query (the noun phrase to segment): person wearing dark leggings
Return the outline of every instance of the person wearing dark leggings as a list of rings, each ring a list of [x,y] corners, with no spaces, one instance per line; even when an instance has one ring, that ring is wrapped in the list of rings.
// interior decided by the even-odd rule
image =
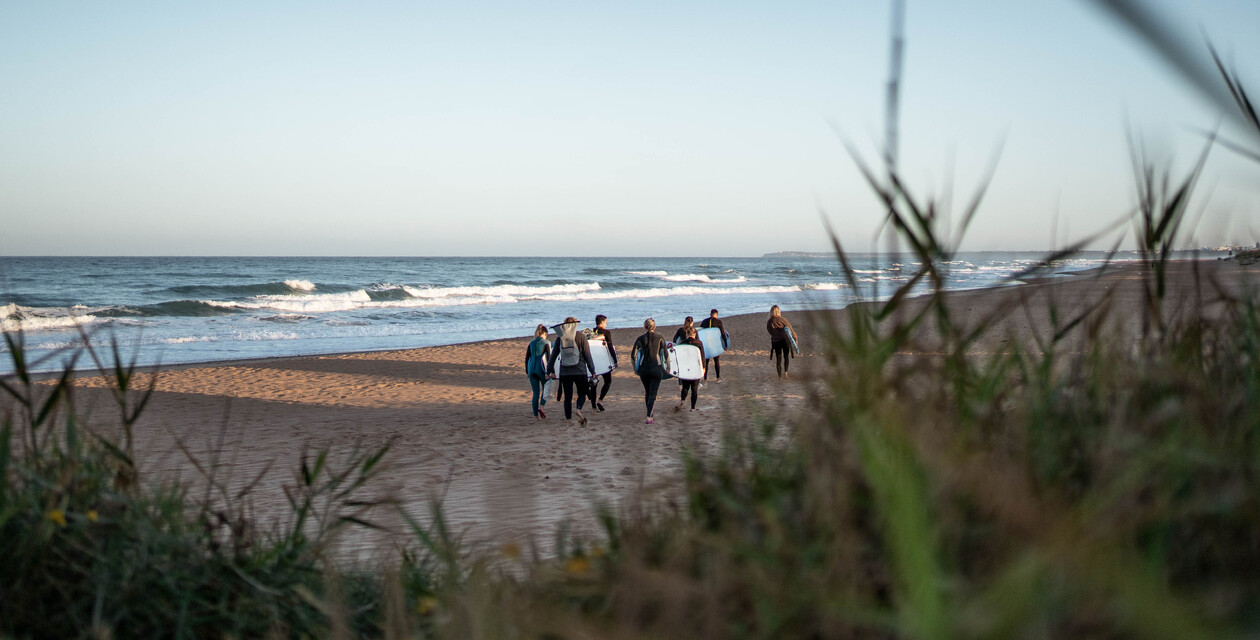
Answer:
[[[560,393],[563,399],[566,420],[571,420],[575,413],[581,426],[586,426],[588,419],[582,415],[581,411],[588,394],[588,379],[594,376],[594,368],[587,339],[577,328],[579,321],[573,317],[568,317],[564,322],[554,327],[557,331],[557,338],[552,346],[548,368],[553,379],[558,379],[561,387]],[[573,405],[573,399],[575,386],[577,391],[576,410]],[[556,367],[558,359],[560,366]]]
[[[723,348],[727,346],[726,333],[722,321],[718,318],[719,312],[717,309],[711,309],[710,316],[700,323],[700,328],[715,328],[719,329],[722,338]],[[720,363],[720,356],[717,356],[712,359],[715,373],[716,382],[721,382]],[[705,373],[704,380],[707,381],[708,359],[705,362]]]
[[[630,356],[635,372],[639,376],[644,388],[646,411],[645,424],[654,424],[653,410],[661,381],[665,375],[664,363],[660,360],[660,355],[666,344],[664,337],[655,331],[656,325],[654,319],[648,318],[644,323],[645,332],[633,344]]]
[[[607,395],[611,385],[612,370],[601,375],[603,382],[602,386],[598,385],[598,379],[593,379],[590,388],[590,402],[599,413],[605,411],[602,401]],[[592,333],[597,337],[602,337],[612,356],[614,367],[617,363],[617,355],[611,340],[611,331],[606,328],[607,317],[601,314],[595,317],[595,327]]]
[[[699,337],[692,317],[688,316],[685,320],[684,324],[675,335],[675,344],[691,344],[699,349],[702,362],[706,362],[703,344]],[[680,378],[681,394],[680,401],[673,410],[680,411],[687,399],[689,392],[691,396],[691,411],[695,411],[700,385],[700,380],[684,380]]]
[[[791,324],[782,316],[778,305],[772,305],[770,312],[770,317],[767,322],[767,330],[770,335],[772,356],[776,364],[776,371],[781,379],[788,378],[788,368],[790,364],[790,360],[793,356],[789,341],[788,331],[792,331]]]

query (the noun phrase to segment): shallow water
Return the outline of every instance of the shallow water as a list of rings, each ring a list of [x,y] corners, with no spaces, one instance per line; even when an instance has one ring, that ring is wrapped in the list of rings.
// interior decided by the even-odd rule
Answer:
[[[0,325],[7,331],[23,330],[27,355],[42,371],[62,368],[83,330],[99,345],[117,339],[125,356],[143,364],[172,364],[417,347],[529,335],[537,324],[554,325],[572,314],[590,326],[596,314],[608,315],[610,327],[637,327],[650,315],[663,325],[679,324],[685,316],[705,317],[711,307],[726,315],[764,311],[775,303],[786,309],[847,306],[856,297],[834,256],[775,256],[756,258],[542,258],[146,257],[0,257]],[[953,290],[1005,284],[1011,276],[1038,264],[1042,254],[1027,252],[964,253],[942,267]],[[864,297],[883,297],[912,276],[918,263],[906,256],[853,255],[854,276]],[[1040,272],[1049,275],[1097,267],[1107,258],[1104,253],[1087,253]],[[0,373],[14,370],[6,347],[1,347]]]

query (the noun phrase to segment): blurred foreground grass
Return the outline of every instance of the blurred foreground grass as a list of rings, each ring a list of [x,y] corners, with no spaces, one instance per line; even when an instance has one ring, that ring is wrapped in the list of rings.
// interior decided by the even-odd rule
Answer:
[[[467,547],[446,527],[437,504],[427,525],[410,521],[410,542],[386,568],[351,567],[330,560],[329,547],[348,528],[374,526],[372,513],[397,506],[369,491],[389,451],[315,452],[299,461],[287,490],[291,516],[264,528],[245,507],[255,480],[220,478],[214,461],[194,460],[207,490],[148,476],[133,463],[130,429],[152,395],[119,354],[84,351],[112,382],[120,428],[108,434],[86,430],[74,412],[72,376],[41,382],[29,376],[20,333],[5,334],[16,373],[0,380],[6,400],[0,444],[0,636],[18,638],[271,638],[1147,638],[1256,637],[1260,632],[1260,316],[1257,301],[1200,278],[1190,295],[1170,295],[1168,254],[1176,243],[1201,164],[1176,185],[1135,153],[1139,205],[1132,222],[1143,256],[1142,303],[1118,309],[1104,292],[1087,309],[1009,305],[966,320],[953,312],[938,269],[958,243],[943,240],[938,203],[916,201],[888,163],[886,180],[858,162],[889,217],[890,229],[923,266],[901,289],[846,310],[843,322],[819,328],[830,363],[806,417],[790,423],[731,424],[720,453],[688,456],[681,493],[643,500],[624,512],[600,512],[606,535],[597,541],[560,538],[551,558],[513,547],[488,552]],[[976,344],[998,342],[1004,317],[1032,313],[1050,331],[996,350],[974,350]],[[1119,317],[1142,327],[1135,335],[1111,334],[1107,320]],[[978,207],[983,190],[966,210],[958,238]],[[925,298],[906,297],[923,282],[933,285]],[[1208,296],[1219,301],[1210,314],[1199,303]],[[1239,109],[1255,116],[1239,88]]]
[[[1260,312],[1253,298],[1225,296],[1212,313],[1164,313],[1181,301],[1159,298],[1154,266],[1141,270],[1154,304],[1124,309],[1091,305],[1088,315],[1060,317],[1055,305],[1042,305],[1050,336],[997,351],[969,352],[1011,309],[994,309],[969,326],[951,312],[947,293],[855,305],[839,323],[821,329],[831,361],[807,417],[790,424],[731,425],[720,454],[688,456],[684,490],[619,513],[600,513],[606,534],[601,540],[560,539],[555,556],[542,558],[515,547],[483,552],[462,546],[436,511],[429,525],[412,524],[411,544],[386,568],[351,567],[329,560],[329,545],[346,528],[372,526],[372,512],[396,507],[387,498],[364,499],[388,451],[315,452],[300,461],[287,491],[292,517],[262,529],[245,508],[251,485],[217,477],[214,462],[194,461],[209,490],[149,477],[131,461],[130,428],[151,394],[116,353],[100,360],[116,392],[119,430],[87,432],[75,416],[70,376],[39,382],[27,375],[19,335],[7,335],[17,374],[2,380],[9,407],[0,436],[0,634],[18,638],[107,637],[799,638],[1242,637],[1260,633],[1260,404]],[[1160,313],[1128,339],[1109,336],[1100,315]],[[934,347],[925,351],[919,342],[930,327]]]

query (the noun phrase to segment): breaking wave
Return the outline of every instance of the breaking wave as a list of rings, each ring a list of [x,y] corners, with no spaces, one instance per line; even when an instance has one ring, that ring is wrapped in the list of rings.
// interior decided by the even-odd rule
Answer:
[[[280,282],[232,285],[225,284],[219,285],[184,285],[169,287],[164,290],[179,295],[198,299],[224,297],[241,297],[259,295],[281,295],[299,293],[308,293],[316,289],[317,285],[307,279],[291,279]]]
[[[11,303],[0,307],[0,330],[7,331],[20,331],[28,332],[66,329],[97,322],[98,318],[94,315],[82,313],[76,314],[73,308],[38,308],[24,307]]]
[[[674,282],[693,282],[716,283],[739,283],[746,282],[747,278],[743,276],[737,276],[733,278],[725,279],[716,279],[704,274],[677,274],[673,275],[666,275],[662,276],[663,280]]]

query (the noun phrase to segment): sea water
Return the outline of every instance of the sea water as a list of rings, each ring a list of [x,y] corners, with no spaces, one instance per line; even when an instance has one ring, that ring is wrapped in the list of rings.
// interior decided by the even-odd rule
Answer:
[[[99,350],[116,341],[125,357],[145,366],[418,347],[531,335],[537,324],[553,325],[572,315],[591,327],[596,314],[607,315],[611,328],[637,328],[650,316],[662,326],[679,325],[688,314],[699,320],[715,307],[725,316],[766,311],[776,303],[786,312],[806,308],[840,308],[858,299],[886,297],[915,274],[919,264],[911,256],[851,255],[852,283],[834,255],[778,254],[757,258],[627,258],[221,257],[0,257],[0,326],[13,337],[23,339],[26,357],[44,371],[61,369],[86,335]],[[964,253],[940,267],[951,290],[1012,284],[1011,277],[1039,265],[1042,254],[1013,252]],[[1108,255],[1088,252],[1038,270],[1038,275],[1049,276],[1101,266]],[[14,371],[10,348],[0,345],[0,374]],[[75,367],[92,368],[90,359],[81,357]]]

